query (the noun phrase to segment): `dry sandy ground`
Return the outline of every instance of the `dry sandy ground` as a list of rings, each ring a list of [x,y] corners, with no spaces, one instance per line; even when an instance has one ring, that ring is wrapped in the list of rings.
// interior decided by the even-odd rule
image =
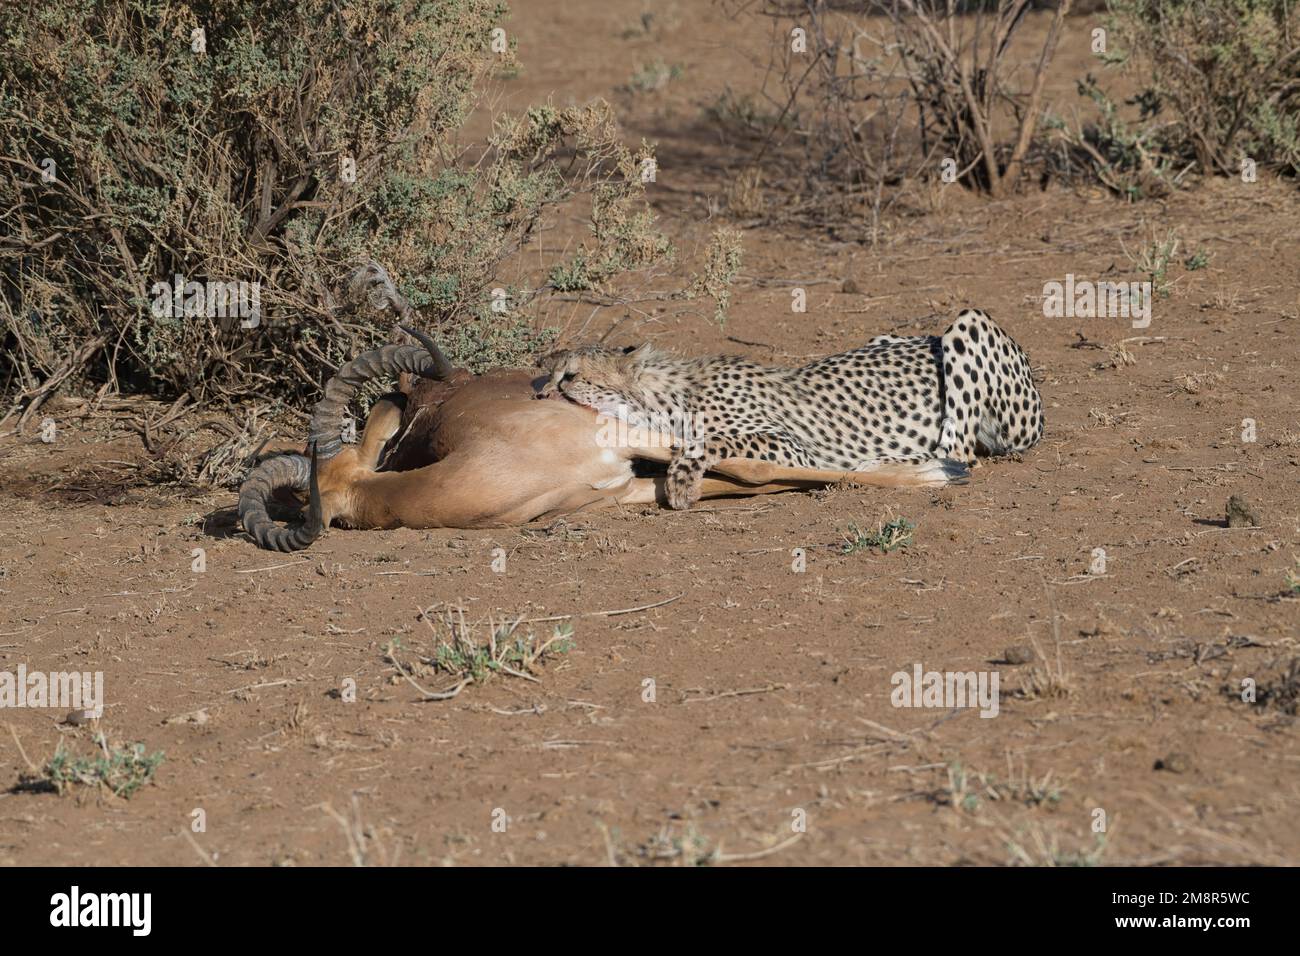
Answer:
[[[57,408],[58,440],[46,445],[34,434],[0,440],[0,670],[103,670],[109,705],[96,724],[65,725],[61,710],[0,713],[0,786],[9,787],[57,753],[92,756],[94,734],[166,754],[153,782],[126,801],[91,789],[0,793],[0,862],[217,864],[735,862],[787,864],[1295,863],[1300,857],[1300,753],[1295,716],[1298,611],[1286,579],[1300,552],[1300,434],[1295,401],[1300,270],[1293,243],[1300,203],[1293,185],[1217,181],[1159,203],[1132,204],[1055,187],[995,203],[950,189],[935,192],[932,214],[900,223],[877,249],[769,226],[747,230],[745,271],[724,330],[696,303],[598,313],[589,335],[630,314],[615,341],[648,339],[692,353],[728,350],[782,363],[851,348],[880,332],[937,333],[964,303],[985,307],[1031,354],[1048,408],[1048,434],[1030,454],[981,466],[970,485],[938,492],[847,488],[709,505],[687,513],[632,510],[496,532],[332,532],[303,556],[263,554],[233,531],[233,496],[151,483],[140,438],[110,415],[81,419]],[[630,134],[658,140],[664,173],[652,196],[688,267],[730,173],[725,151],[699,126],[700,103],[744,72],[734,53],[765,41],[708,7],[629,40],[639,4],[530,2],[513,19],[525,71],[504,87],[506,105],[607,95],[620,107]],[[386,647],[428,688],[450,683],[417,662],[436,641],[429,617],[452,604],[472,623],[572,615],[572,646],[538,665],[535,681],[502,675],[444,702],[424,702],[389,662]],[[1210,255],[1206,269],[1172,269],[1173,288],[1143,330],[1122,319],[1044,319],[1039,303],[1044,283],[1067,275],[1134,278],[1127,256],[1154,230],[1177,229],[1186,250]],[[891,675],[917,664],[934,671],[997,671],[1002,693],[997,714],[891,706]],[[889,553],[842,550],[845,531],[895,517],[916,523],[913,543]],[[1051,86],[1063,99],[1086,68],[1086,21],[1072,22]],[[657,95],[617,93],[635,64],[658,57],[685,70]],[[1238,493],[1255,508],[1259,527],[1224,528],[1225,500]],[[1028,643],[1047,663],[1011,665],[1003,651]],[[808,313],[790,313],[792,285],[808,288]],[[590,305],[545,320],[585,322]],[[1242,679],[1256,681],[1257,703],[1241,701]],[[206,572],[192,571],[193,548],[206,549]],[[495,548],[507,552],[504,574],[492,571]],[[519,626],[549,637],[552,621]]]

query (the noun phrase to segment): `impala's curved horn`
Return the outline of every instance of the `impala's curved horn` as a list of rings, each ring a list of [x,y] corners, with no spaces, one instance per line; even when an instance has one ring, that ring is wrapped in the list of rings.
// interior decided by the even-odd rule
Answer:
[[[344,365],[326,384],[323,398],[315,405],[308,441],[314,443],[321,459],[327,460],[338,454],[342,447],[342,419],[347,407],[360,388],[373,378],[406,372],[441,381],[450,378],[455,368],[431,337],[413,329],[416,317],[413,309],[397,290],[386,270],[373,261],[355,273],[349,285],[349,293],[354,299],[365,294],[378,309],[395,311],[407,324],[402,325],[403,330],[421,342],[420,346],[389,345],[363,353]]]
[[[262,462],[241,485],[238,511],[243,527],[259,546],[265,549],[293,552],[304,549],[320,537],[324,529],[323,512],[318,480],[318,455],[313,445],[310,459],[301,455],[281,455]],[[287,486],[297,491],[309,490],[309,504],[303,522],[295,528],[279,527],[268,515],[267,504],[274,490]]]

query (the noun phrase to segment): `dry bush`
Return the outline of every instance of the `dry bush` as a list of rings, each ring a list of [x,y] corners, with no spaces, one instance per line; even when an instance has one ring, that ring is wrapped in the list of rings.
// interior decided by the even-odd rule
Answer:
[[[745,158],[786,200],[781,216],[846,234],[856,216],[874,242],[889,213],[907,210],[908,182],[929,171],[997,197],[1016,187],[1027,165],[1045,163],[1050,174],[1069,180],[1096,182],[1129,199],[1164,196],[1192,170],[1237,175],[1244,159],[1293,173],[1300,170],[1300,6],[1289,0],[1111,0],[1106,25],[1110,45],[1100,62],[1131,70],[1139,83],[1138,95],[1118,104],[1092,74],[1078,84],[1087,102],[1087,119],[1043,115],[1043,87],[1067,14],[1100,11],[1096,0],[767,0],[760,6],[732,0],[736,16],[757,11],[772,22],[772,53],[759,94],[745,97],[729,91],[709,109],[710,120],[739,141],[754,144]],[[1032,8],[1053,11],[1045,33],[1029,58],[1014,63],[1010,52]],[[807,50],[793,50],[791,32],[806,33]],[[1041,127],[1054,130],[1049,150]]]
[[[955,161],[958,181],[969,181],[996,198],[1015,186],[1039,126],[1044,82],[1072,0],[1058,0],[1053,18],[1032,67],[1032,77],[1027,90],[1014,90],[1006,55],[1031,6],[1030,0],[1003,0],[977,5],[974,14],[960,15],[958,0],[888,0],[887,7],[922,117],[923,151],[930,142],[936,142],[940,156]],[[999,142],[1000,123],[1008,117],[1015,133],[1011,143]]]
[[[548,344],[523,309],[558,287],[517,288],[500,276],[517,252],[536,235],[547,211],[582,191],[593,196],[592,236],[570,268],[568,288],[601,286],[626,271],[646,268],[671,252],[645,207],[642,171],[652,151],[626,148],[604,103],[564,109],[542,106],[499,122],[489,143],[468,149],[457,137],[489,74],[510,64],[511,51],[492,48],[507,9],[493,0],[360,0],[342,6],[329,0],[221,0],[201,4],[175,0],[86,1],[35,7],[31,17],[6,17],[0,52],[0,188],[6,197],[0,236],[0,390],[31,411],[60,384],[88,377],[113,387],[205,399],[304,398],[345,358],[388,337],[390,328],[348,310],[339,291],[359,260],[382,261],[458,363],[474,367],[515,363]],[[179,311],[160,284],[178,275],[193,283],[240,283],[256,292],[257,316],[206,300],[198,286],[186,286]]]
[[[758,11],[772,22],[772,54],[757,101],[730,93],[711,108],[709,116],[725,130],[756,143],[748,160],[793,198],[783,213],[789,218],[817,225],[833,224],[841,235],[861,222],[870,241],[878,241],[889,215],[906,209],[907,185],[942,162],[955,180],[998,197],[1016,185],[1038,129],[1043,85],[1071,0],[1058,0],[1049,30],[1023,82],[1017,83],[1006,53],[1032,5],[1031,0],[990,0],[976,4],[954,0],[768,0]],[[797,49],[793,30],[802,30],[806,49]],[[1008,127],[1014,134],[1009,143],[1002,140]]]
[[[769,215],[812,226],[833,223],[840,234],[852,235],[864,227],[870,241],[879,240],[886,218],[905,197],[898,187],[920,173],[928,159],[919,148],[912,96],[902,62],[880,23],[863,19],[879,5],[873,2],[833,4],[820,0],[793,2],[769,0],[756,12],[770,22],[772,41],[768,62],[760,65],[765,82],[756,95],[739,96],[729,89],[708,109],[709,118],[747,158],[744,175],[761,175],[764,184],[774,187],[765,194],[783,206],[769,209]],[[746,219],[760,211],[747,203],[729,203],[736,214]],[[748,4],[737,7],[736,15],[750,15]],[[792,30],[804,31],[796,50]]]

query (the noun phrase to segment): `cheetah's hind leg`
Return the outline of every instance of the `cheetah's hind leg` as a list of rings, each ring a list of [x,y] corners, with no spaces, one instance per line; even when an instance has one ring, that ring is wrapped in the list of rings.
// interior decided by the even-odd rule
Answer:
[[[1042,406],[1029,369],[1028,360],[1017,344],[984,313],[978,310],[963,310],[941,338],[944,390],[944,415],[936,454],[974,464],[979,447],[994,456],[1027,450],[1042,434]]]

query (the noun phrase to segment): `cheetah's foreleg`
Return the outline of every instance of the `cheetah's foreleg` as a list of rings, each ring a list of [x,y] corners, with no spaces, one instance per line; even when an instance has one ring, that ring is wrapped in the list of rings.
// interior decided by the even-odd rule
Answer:
[[[668,505],[675,510],[687,510],[700,498],[702,483],[705,473],[721,460],[729,458],[749,458],[762,460],[782,465],[812,467],[814,462],[798,442],[784,434],[762,433],[737,436],[719,436],[685,444],[674,449],[667,471],[665,490]]]

